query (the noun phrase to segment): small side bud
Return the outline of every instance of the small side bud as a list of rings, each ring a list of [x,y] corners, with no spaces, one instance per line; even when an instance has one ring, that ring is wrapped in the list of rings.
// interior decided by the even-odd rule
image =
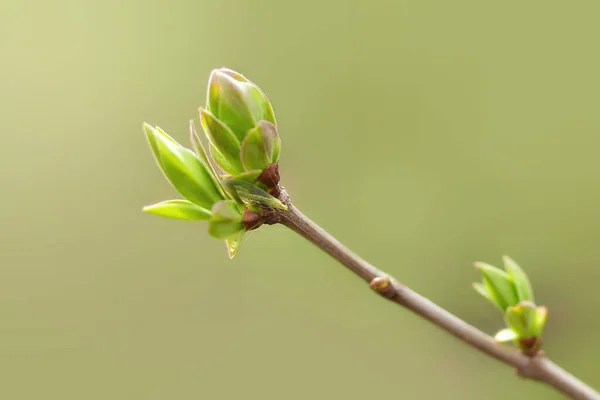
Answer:
[[[395,290],[388,276],[379,276],[372,279],[370,283],[370,287],[375,291],[385,297],[390,298],[395,295]]]
[[[246,230],[251,230],[256,229],[262,225],[262,219],[261,214],[255,211],[249,210],[251,209],[246,209],[243,214],[242,221],[244,226]]]

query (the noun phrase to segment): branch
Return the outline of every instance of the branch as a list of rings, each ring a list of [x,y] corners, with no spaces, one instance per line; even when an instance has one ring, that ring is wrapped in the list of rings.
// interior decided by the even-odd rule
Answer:
[[[589,400],[600,400],[600,394],[584,383],[555,364],[541,353],[531,358],[510,347],[499,345],[493,338],[403,285],[393,278],[353,253],[303,214],[292,204],[286,190],[282,189],[279,198],[288,206],[287,210],[270,210],[265,218],[267,224],[279,223],[288,227],[323,250],[364,280],[380,295],[410,310],[480,351],[515,368],[518,375],[546,383],[574,399]]]

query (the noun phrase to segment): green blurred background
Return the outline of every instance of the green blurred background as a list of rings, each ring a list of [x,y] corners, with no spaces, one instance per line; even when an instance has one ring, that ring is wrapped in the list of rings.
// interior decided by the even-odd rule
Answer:
[[[182,141],[187,141],[187,124],[204,100],[210,69],[225,66],[240,71],[260,85],[274,104],[283,141],[281,168],[284,182],[299,208],[359,254],[459,316],[492,334],[503,325],[499,314],[470,288],[479,277],[470,264],[477,259],[497,264],[508,253],[530,273],[539,303],[550,307],[545,349],[560,365],[599,388],[600,280],[600,160],[600,54],[598,50],[600,4],[596,1],[302,1],[30,1],[7,0],[0,7],[1,206],[0,211],[0,399],[337,399],[394,398],[421,399],[558,399],[563,397],[542,385],[515,378],[510,369],[472,349],[420,319],[371,293],[367,286],[327,256],[283,227],[266,227],[251,235],[234,261],[229,261],[223,244],[208,237],[205,224],[172,221],[140,213],[141,206],[176,196],[154,164],[141,128],[142,120],[157,124]]]

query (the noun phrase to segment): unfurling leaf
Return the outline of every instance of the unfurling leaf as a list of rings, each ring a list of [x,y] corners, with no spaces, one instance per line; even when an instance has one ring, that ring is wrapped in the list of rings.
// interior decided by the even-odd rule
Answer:
[[[521,301],[529,301],[534,302],[533,291],[529,280],[527,276],[521,267],[517,264],[508,256],[503,257],[505,268],[508,273],[512,278],[520,302]]]
[[[213,215],[209,223],[209,234],[218,239],[226,239],[243,231],[244,227],[242,221],[242,214],[240,209],[234,200],[224,200],[215,204],[211,210]]]
[[[196,130],[193,120],[189,120],[189,124],[190,140],[194,149],[200,160],[203,164],[207,170],[208,170],[212,173],[211,176],[215,185],[219,190],[223,198],[227,198],[227,196],[221,185],[221,184],[217,177],[217,174],[213,165],[210,160],[207,152]]]
[[[155,128],[147,124],[144,124],[144,129],[157,162],[162,171],[173,186],[183,197],[205,209],[210,209],[214,204],[222,199],[222,195],[220,190],[216,184],[211,172],[192,151],[180,145],[172,138],[159,128]]]
[[[254,128],[248,131],[241,145],[241,160],[243,165],[246,170],[250,170],[257,169],[261,171],[265,169],[271,164],[277,162],[279,154],[280,140],[275,126],[271,123],[267,121],[260,121]]]
[[[475,267],[482,272],[486,288],[490,295],[494,299],[494,303],[504,311],[509,307],[516,305],[518,301],[517,294],[513,284],[511,276],[507,273],[491,265],[480,262],[476,262]]]
[[[220,68],[212,71],[209,81],[207,108],[213,115],[231,129],[241,143],[246,133],[262,120],[268,121],[276,125],[274,113],[271,105],[264,93],[253,83],[237,72],[226,68]]]
[[[219,155],[227,162],[222,164],[215,156],[215,160],[224,171],[232,175],[242,172],[244,170],[241,163],[240,156],[240,150],[241,146],[240,141],[231,130],[230,128],[208,111],[201,108],[200,111],[202,126],[209,141],[218,151]]]
[[[472,284],[473,288],[481,295],[493,304],[497,306],[500,310],[500,307],[487,289],[486,285],[482,283],[477,282]]]
[[[176,199],[178,200],[168,200],[152,205],[144,207],[142,211],[149,213],[173,219],[188,220],[209,220],[212,216],[212,212],[201,207],[189,201]]]
[[[223,182],[224,187],[237,199],[245,204],[256,206],[260,208],[273,208],[287,210],[287,206],[278,199],[274,197],[265,191],[250,183],[244,180],[238,179],[225,179]]]
[[[535,304],[528,302],[522,302],[513,307],[510,307],[506,310],[505,317],[507,325],[511,328],[518,334],[519,338],[537,336],[537,332],[534,330],[537,312]]]

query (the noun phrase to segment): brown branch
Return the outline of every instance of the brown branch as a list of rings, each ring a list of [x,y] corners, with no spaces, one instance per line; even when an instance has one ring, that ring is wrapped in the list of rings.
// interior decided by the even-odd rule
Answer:
[[[589,400],[600,400],[600,395],[593,389],[555,364],[541,353],[533,357],[526,356],[514,348],[498,344],[493,338],[403,285],[393,278],[378,269],[352,252],[299,211],[291,202],[285,189],[281,189],[280,199],[288,206],[287,210],[271,210],[263,216],[268,224],[281,223],[296,232],[323,250],[371,285],[376,292],[410,310],[473,347],[494,358],[514,367],[518,375],[547,383],[574,399]]]

